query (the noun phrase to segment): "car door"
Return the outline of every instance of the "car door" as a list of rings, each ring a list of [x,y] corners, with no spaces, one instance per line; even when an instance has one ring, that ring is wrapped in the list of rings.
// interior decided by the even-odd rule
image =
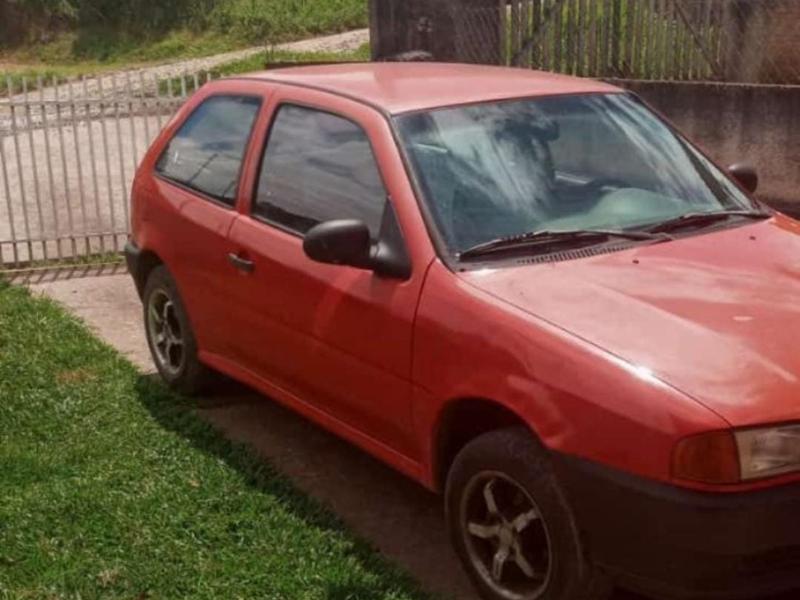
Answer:
[[[238,255],[252,263],[252,272],[241,274],[247,284],[237,285],[236,311],[245,335],[237,335],[237,363],[333,419],[334,427],[356,432],[408,457],[417,454],[411,431],[410,380],[413,321],[430,253],[410,251],[411,276],[405,280],[381,277],[368,270],[312,262],[302,248],[304,233],[319,222],[347,218],[365,221],[375,241],[387,226],[404,229],[403,215],[408,209],[398,211],[392,193],[408,202],[411,194],[407,181],[396,174],[400,159],[394,147],[394,170],[391,177],[381,170],[374,149],[376,136],[383,153],[390,154],[388,140],[392,136],[384,119],[374,110],[356,102],[287,86],[273,100],[271,125],[260,164],[253,165],[251,203],[233,225],[229,238]]]
[[[227,293],[233,279],[227,260],[230,250],[227,234],[237,214],[235,208],[239,187],[241,169],[253,128],[263,104],[261,90],[240,85],[237,89],[216,91],[197,100],[189,115],[178,125],[156,162],[154,183],[162,208],[157,215],[159,230],[166,240],[161,246],[168,249],[168,255],[163,257],[176,280],[202,350],[222,354],[228,353]]]

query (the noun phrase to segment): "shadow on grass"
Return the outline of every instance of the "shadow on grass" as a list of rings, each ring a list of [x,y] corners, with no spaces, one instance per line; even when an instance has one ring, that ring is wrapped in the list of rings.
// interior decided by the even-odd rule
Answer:
[[[425,588],[443,596],[469,600],[477,598],[450,548],[445,529],[440,499],[366,454],[274,402],[234,382],[224,382],[209,396],[192,400],[174,397],[153,377],[140,377],[137,387],[141,401],[162,426],[188,439],[200,450],[218,457],[242,474],[251,486],[283,498],[286,506],[311,525],[339,531],[348,530],[374,546],[386,557],[409,573]],[[326,598],[332,600],[375,598],[399,580],[414,597],[424,597],[406,576],[391,579],[382,590],[335,584],[327,590]],[[374,573],[385,572],[387,562],[365,543],[357,545],[356,558],[367,569]],[[611,600],[647,600],[638,595],[618,590]],[[788,600],[798,598],[795,594],[762,600]]]
[[[239,473],[246,484],[278,499],[284,507],[312,527],[352,535],[344,523],[317,500],[299,490],[286,476],[257,454],[253,447],[243,442],[230,439],[207,421],[201,414],[218,409],[231,410],[268,402],[236,383],[223,380],[213,396],[196,399],[183,398],[168,392],[156,375],[141,375],[136,382],[136,392],[141,403],[162,427],[181,436],[202,452],[214,456]],[[365,571],[375,575],[380,584],[367,588],[358,584],[336,584],[328,590],[325,597],[332,599],[380,598],[402,589],[410,597],[423,599],[431,597],[422,591],[418,583],[392,565],[366,542],[357,538],[349,551]]]

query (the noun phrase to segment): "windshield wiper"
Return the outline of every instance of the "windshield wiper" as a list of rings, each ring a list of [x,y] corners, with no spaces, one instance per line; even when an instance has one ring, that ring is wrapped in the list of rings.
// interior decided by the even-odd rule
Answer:
[[[673,218],[667,220],[647,228],[645,231],[650,233],[667,232],[673,231],[688,226],[697,226],[708,225],[734,217],[741,217],[753,219],[766,219],[774,216],[770,213],[765,211],[751,210],[726,210],[724,211],[702,212],[692,212]]]
[[[460,252],[458,256],[459,260],[463,260],[483,256],[497,252],[564,243],[595,244],[602,243],[615,238],[638,241],[666,241],[672,239],[668,234],[644,231],[602,230],[585,229],[587,230],[564,230],[560,231],[540,230],[509,237],[499,238],[473,246]]]

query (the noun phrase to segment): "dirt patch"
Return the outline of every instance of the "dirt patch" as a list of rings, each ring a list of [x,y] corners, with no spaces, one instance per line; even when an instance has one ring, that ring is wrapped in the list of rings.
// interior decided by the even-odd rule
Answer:
[[[57,374],[56,379],[57,383],[64,385],[86,383],[97,379],[97,374],[90,370],[81,368],[79,369],[63,371]]]

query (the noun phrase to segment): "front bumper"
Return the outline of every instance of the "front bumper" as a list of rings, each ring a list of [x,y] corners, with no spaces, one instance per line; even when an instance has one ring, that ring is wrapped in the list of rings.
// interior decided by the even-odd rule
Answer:
[[[574,510],[587,546],[596,564],[625,587],[660,598],[679,599],[751,599],[800,589],[800,484],[744,493],[718,494],[696,492],[639,478],[580,459],[559,455],[555,462],[559,479]]]

